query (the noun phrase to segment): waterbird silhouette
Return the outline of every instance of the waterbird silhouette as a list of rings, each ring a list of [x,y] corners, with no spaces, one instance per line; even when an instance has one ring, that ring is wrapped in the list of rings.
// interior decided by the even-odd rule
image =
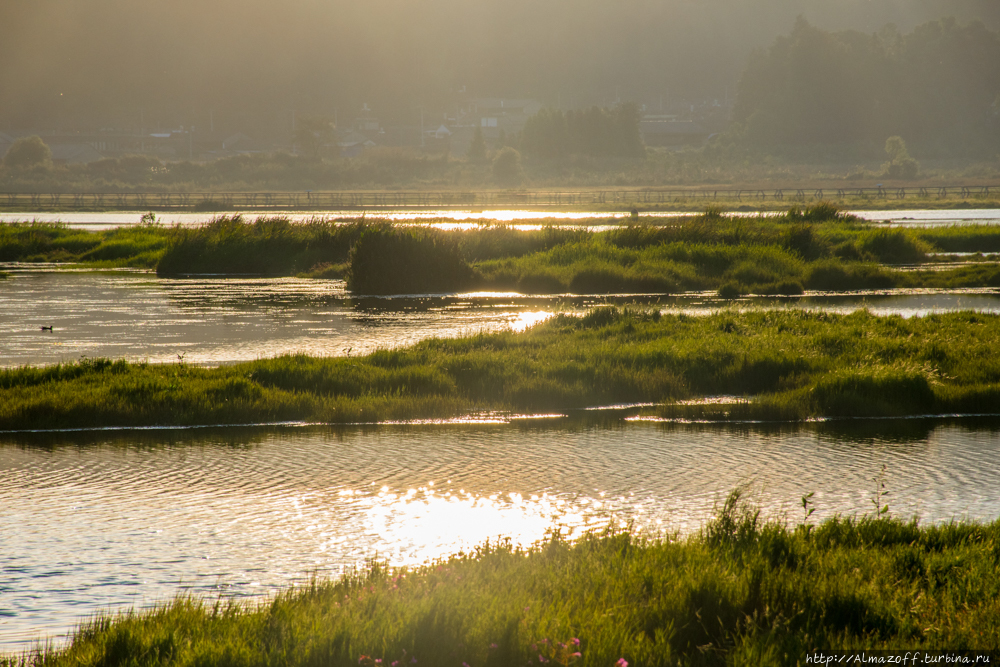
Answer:
[[[41,331],[53,331],[53,326],[43,326],[45,325],[41,326]]]

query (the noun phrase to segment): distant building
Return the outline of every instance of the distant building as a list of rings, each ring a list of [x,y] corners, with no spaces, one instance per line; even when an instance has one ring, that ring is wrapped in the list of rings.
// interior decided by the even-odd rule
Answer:
[[[459,119],[459,125],[479,126],[485,139],[489,142],[495,141],[499,138],[501,131],[509,137],[522,131],[528,119],[538,113],[544,106],[536,100],[528,99],[496,98],[481,98],[472,100]]]
[[[352,124],[351,129],[373,140],[382,132],[382,129],[379,120],[374,114],[367,104],[363,104],[361,111]]]
[[[344,157],[356,157],[366,150],[376,146],[377,144],[362,133],[352,130],[343,133],[338,136],[338,144],[340,155]]]

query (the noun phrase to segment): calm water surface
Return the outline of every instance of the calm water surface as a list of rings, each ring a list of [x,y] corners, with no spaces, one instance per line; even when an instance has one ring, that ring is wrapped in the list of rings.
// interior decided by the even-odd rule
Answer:
[[[537,296],[514,294],[472,294],[395,298],[352,298],[341,281],[295,279],[219,278],[162,279],[148,272],[70,272],[6,265],[11,277],[0,282],[0,367],[75,361],[83,356],[173,362],[213,365],[299,352],[323,356],[358,355],[380,348],[407,345],[432,336],[452,336],[505,329],[520,330],[560,312],[579,313],[599,304],[636,302],[668,312],[702,314],[733,305],[710,294],[669,297]],[[737,307],[803,308],[845,313],[865,307],[876,313],[908,316],[965,309],[1000,313],[1000,289],[980,290],[935,290],[739,300]],[[41,326],[54,326],[53,332],[41,331]]]
[[[502,536],[528,546],[556,527],[571,536],[618,521],[655,533],[696,530],[710,515],[714,505],[740,481],[753,480],[765,512],[798,521],[800,496],[813,491],[818,520],[836,513],[860,514],[871,510],[875,479],[884,465],[891,512],[932,522],[956,519],[992,519],[1000,514],[1000,422],[946,424],[912,421],[819,424],[786,430],[643,424],[379,427],[370,429],[235,429],[0,436],[0,651],[23,650],[41,636],[60,641],[77,623],[99,611],[144,606],[184,591],[207,596],[261,597],[303,581],[312,572],[335,577],[375,557],[397,564],[419,564]]]

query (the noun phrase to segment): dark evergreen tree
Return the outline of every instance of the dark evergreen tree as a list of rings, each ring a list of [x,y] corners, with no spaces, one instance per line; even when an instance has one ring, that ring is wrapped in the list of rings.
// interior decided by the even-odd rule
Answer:
[[[482,162],[486,160],[487,156],[487,146],[480,126],[477,125],[473,137],[468,153],[469,160],[475,162]]]

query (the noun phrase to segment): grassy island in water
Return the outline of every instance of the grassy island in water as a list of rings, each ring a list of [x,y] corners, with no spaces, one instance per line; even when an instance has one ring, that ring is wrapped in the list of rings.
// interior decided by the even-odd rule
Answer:
[[[598,232],[545,220],[541,229],[527,230],[487,223],[468,229],[446,231],[422,225],[395,225],[382,221],[316,219],[298,224],[281,217],[261,217],[251,221],[239,215],[218,217],[201,228],[159,226],[150,213],[143,224],[97,232],[80,231],[56,224],[20,223],[0,225],[0,261],[69,262],[97,268],[118,267],[155,268],[160,275],[298,275],[323,278],[345,278],[354,294],[432,293],[482,289],[519,291],[525,293],[667,293],[712,290],[727,298],[748,294],[801,294],[804,290],[843,291],[870,289],[1000,287],[1000,265],[987,253],[1000,252],[1000,228],[988,224],[917,229],[880,227],[842,214],[827,203],[807,209],[792,208],[783,215],[767,217],[728,216],[716,211],[680,218],[644,218],[626,223],[616,219],[588,221],[612,226]],[[966,253],[958,264],[948,253]]]
[[[43,367],[26,367],[0,371],[0,429],[253,423],[285,421],[344,423],[451,417],[489,410],[543,413],[625,403],[653,403],[647,414],[673,418],[792,420],[821,416],[898,416],[932,414],[984,414],[1000,412],[1000,358],[995,351],[1000,335],[1000,316],[962,312],[914,317],[876,316],[864,310],[847,315],[786,310],[727,310],[704,316],[599,308],[582,317],[559,315],[522,333],[505,332],[424,341],[411,347],[380,350],[363,357],[329,358],[289,355],[214,368],[95,359]],[[728,404],[682,400],[722,395],[744,397]]]

